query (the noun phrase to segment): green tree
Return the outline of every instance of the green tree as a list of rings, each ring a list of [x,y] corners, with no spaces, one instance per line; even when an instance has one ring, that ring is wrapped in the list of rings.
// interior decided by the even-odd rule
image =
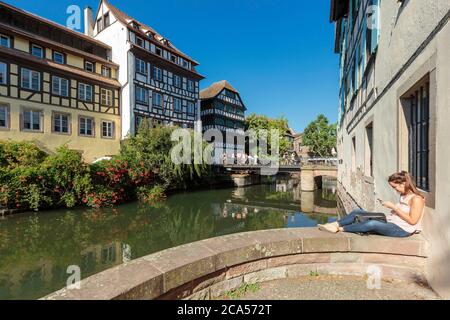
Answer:
[[[156,183],[160,185],[165,189],[171,189],[186,188],[193,185],[200,184],[204,179],[210,178],[211,172],[210,166],[204,164],[173,164],[171,157],[171,150],[177,144],[170,139],[175,128],[165,127],[150,128],[145,120],[140,127],[137,135],[127,139],[122,146],[120,156],[121,159],[129,162],[132,166],[141,164],[146,168],[150,168],[155,173]],[[192,145],[192,152],[194,152],[194,148]],[[192,130],[191,134],[194,134]]]
[[[280,155],[282,155],[287,151],[292,148],[292,144],[285,135],[289,129],[289,124],[287,119],[283,117],[273,119],[263,115],[252,114],[247,117],[246,121],[245,130],[253,130],[257,132],[264,130],[268,131],[268,152],[270,153],[272,149],[272,143],[270,133],[271,130],[275,129],[279,131],[280,151]]]
[[[337,142],[337,124],[330,124],[329,121],[325,115],[321,114],[316,120],[310,123],[304,132],[303,141],[303,145],[310,147],[310,153],[316,156],[323,157],[327,157],[332,156],[332,152],[333,148],[336,148]]]

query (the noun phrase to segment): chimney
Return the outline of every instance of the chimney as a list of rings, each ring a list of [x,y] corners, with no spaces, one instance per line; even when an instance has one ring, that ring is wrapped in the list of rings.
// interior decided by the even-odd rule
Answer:
[[[94,35],[94,23],[93,12],[91,7],[87,6],[84,10],[84,32],[86,36],[93,37]]]

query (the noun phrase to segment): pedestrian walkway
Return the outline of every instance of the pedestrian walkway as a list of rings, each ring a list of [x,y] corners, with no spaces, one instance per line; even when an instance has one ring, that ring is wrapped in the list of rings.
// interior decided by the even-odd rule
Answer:
[[[417,283],[395,280],[390,281],[382,280],[380,290],[370,290],[367,285],[367,281],[364,277],[350,276],[328,276],[309,276],[293,279],[284,279],[267,282],[260,284],[258,289],[253,292],[249,292],[237,297],[233,294],[222,297],[225,300],[233,298],[239,300],[438,300],[440,299],[432,290]]]

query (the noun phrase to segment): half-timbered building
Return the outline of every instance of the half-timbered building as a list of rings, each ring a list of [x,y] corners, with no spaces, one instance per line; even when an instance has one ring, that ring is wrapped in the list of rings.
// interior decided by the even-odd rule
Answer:
[[[236,137],[244,135],[245,123],[245,116],[246,108],[238,91],[227,81],[223,80],[215,83],[209,87],[201,91],[200,95],[201,101],[201,116],[203,131],[207,131],[212,129],[221,131],[223,136],[223,149],[244,153],[245,146],[244,143],[239,143],[240,139],[234,139],[234,142],[227,141],[227,135]]]
[[[42,149],[51,152],[65,143],[72,149],[82,153],[86,161],[92,161],[103,157],[117,154],[120,147],[120,85],[116,78],[118,65],[110,61],[111,47],[100,42],[50,21],[7,4],[0,2],[0,140],[36,141]]]
[[[148,121],[153,125],[172,125],[187,128],[194,128],[200,119],[199,83],[203,78],[196,70],[197,62],[179,50],[167,39],[150,27],[129,16],[112,5],[108,1],[102,0],[99,5],[95,21],[91,28],[93,34],[95,38],[113,47],[113,61],[121,66],[119,80],[122,85],[122,106],[123,110],[122,119],[122,137],[135,134],[137,129],[142,121]]]

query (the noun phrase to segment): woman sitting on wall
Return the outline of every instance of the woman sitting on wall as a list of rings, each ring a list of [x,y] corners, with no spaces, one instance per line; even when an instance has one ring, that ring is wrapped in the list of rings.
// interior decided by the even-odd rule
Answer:
[[[391,237],[408,237],[422,230],[421,222],[424,214],[425,204],[425,198],[417,189],[414,182],[409,173],[402,171],[389,177],[389,185],[400,194],[400,202],[396,205],[390,202],[384,202],[378,199],[384,207],[392,210],[390,214],[386,215],[379,213],[370,213],[363,210],[356,210],[338,222],[318,226],[320,230],[334,233],[343,232],[363,234],[370,233]]]

